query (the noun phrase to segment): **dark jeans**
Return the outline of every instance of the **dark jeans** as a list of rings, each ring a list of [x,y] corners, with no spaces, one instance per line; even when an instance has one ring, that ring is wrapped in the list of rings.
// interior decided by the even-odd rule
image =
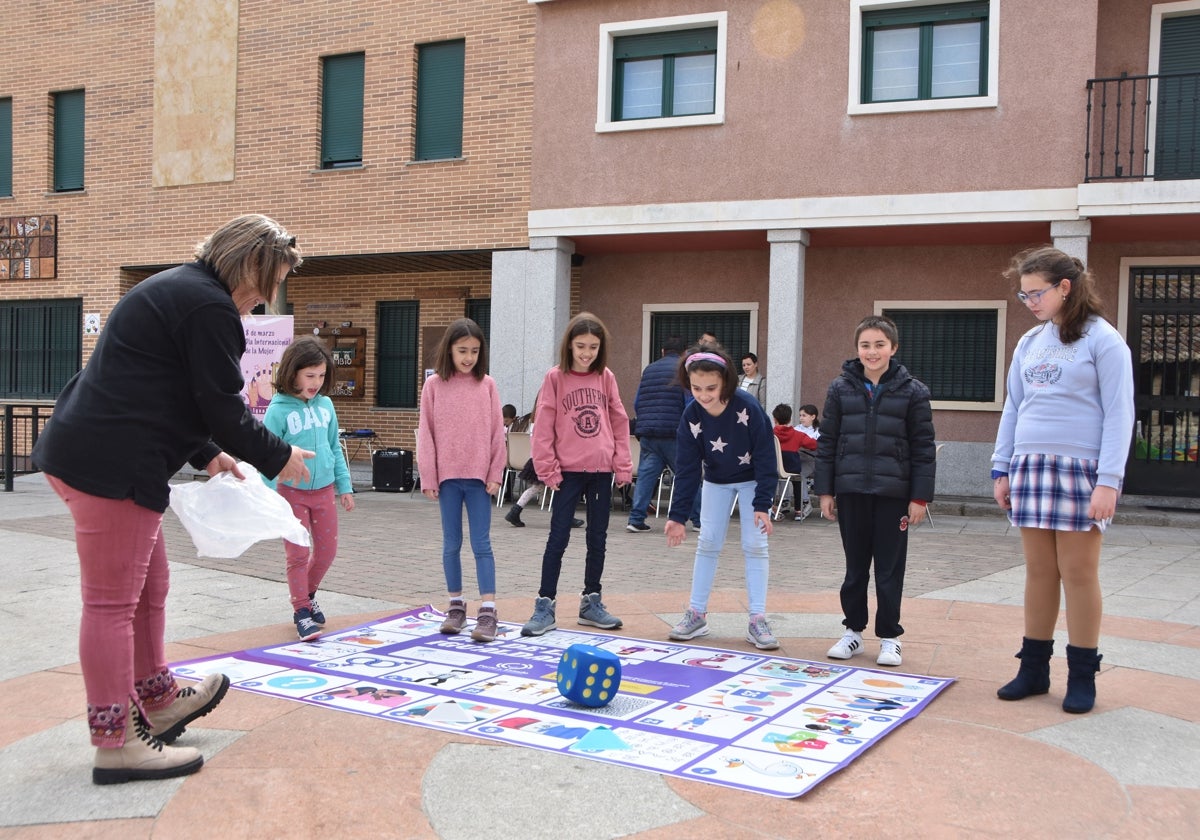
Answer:
[[[539,596],[556,599],[562,559],[570,539],[575,510],[575,502],[583,495],[586,507],[586,553],[582,594],[600,593],[606,553],[606,542],[611,506],[613,473],[562,472],[562,482],[555,495],[555,503],[552,507],[549,534],[543,558]]]
[[[872,559],[875,566],[877,606],[874,631],[879,638],[897,638],[905,632],[899,622],[905,570],[908,535],[908,500],[863,494],[848,493],[837,495],[837,516],[846,559],[846,576],[840,591],[840,598],[844,616],[843,624],[849,629],[861,632],[868,623],[868,589]]]

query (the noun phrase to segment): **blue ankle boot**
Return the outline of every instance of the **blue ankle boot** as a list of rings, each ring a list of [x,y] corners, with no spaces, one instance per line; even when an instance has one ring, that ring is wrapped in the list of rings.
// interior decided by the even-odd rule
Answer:
[[[1050,669],[1049,664],[1053,651],[1054,640],[1038,640],[1025,637],[1023,641],[1022,649],[1016,656],[1021,662],[1017,676],[997,691],[997,696],[1004,700],[1018,700],[1029,696],[1047,694],[1050,687]]]
[[[1069,669],[1067,691],[1062,704],[1063,711],[1076,714],[1089,712],[1094,706],[1096,692],[1095,687],[1095,675],[1099,670],[1101,658],[1096,648],[1081,648],[1067,644],[1066,651]]]

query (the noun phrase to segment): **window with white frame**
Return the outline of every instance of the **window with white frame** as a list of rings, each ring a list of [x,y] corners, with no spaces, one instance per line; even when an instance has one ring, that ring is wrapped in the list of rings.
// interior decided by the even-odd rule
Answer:
[[[978,0],[932,3],[925,0],[886,3],[879,0],[852,0],[849,111],[853,113],[981,107],[996,105],[998,0]]]
[[[746,350],[757,351],[757,341],[760,305],[756,302],[741,302],[719,303],[710,302],[697,304],[645,303],[642,308],[642,365],[647,364],[657,359],[666,338],[673,335],[682,338],[685,347],[695,344],[703,333],[712,334],[736,362]]]
[[[597,131],[613,131],[720,123],[724,121],[725,39],[726,12],[604,24],[600,32],[600,56],[597,125]]]
[[[930,387],[932,408],[964,410],[1001,410],[1004,397],[1004,325],[1008,304],[1003,301],[886,301],[875,303],[875,313],[888,316],[897,324],[900,342],[896,358],[914,376]]]

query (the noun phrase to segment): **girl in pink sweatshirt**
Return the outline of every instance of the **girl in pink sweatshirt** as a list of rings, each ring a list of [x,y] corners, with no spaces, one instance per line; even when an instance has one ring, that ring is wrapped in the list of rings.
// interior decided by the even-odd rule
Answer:
[[[495,565],[490,539],[491,497],[498,492],[507,457],[501,406],[495,382],[487,373],[487,354],[483,333],[473,320],[461,317],[448,327],[435,352],[435,374],[426,381],[421,394],[417,451],[419,472],[424,496],[439,501],[443,535],[443,564],[450,604],[440,632],[457,635],[466,625],[466,602],[463,596],[461,558],[462,534],[462,509],[466,507],[481,601],[471,638],[481,643],[495,640],[497,629]]]
[[[569,542],[576,501],[583,495],[586,503],[586,556],[578,624],[608,629],[620,628],[622,620],[608,613],[600,597],[613,484],[623,487],[632,480],[629,423],[613,373],[606,367],[608,332],[598,317],[584,311],[570,320],[560,345],[558,364],[547,372],[538,395],[532,445],[535,472],[547,486],[556,491],[558,500],[552,509],[550,530],[543,558],[540,587],[532,618],[521,629],[522,636],[538,636],[556,628],[556,597],[563,556]]]

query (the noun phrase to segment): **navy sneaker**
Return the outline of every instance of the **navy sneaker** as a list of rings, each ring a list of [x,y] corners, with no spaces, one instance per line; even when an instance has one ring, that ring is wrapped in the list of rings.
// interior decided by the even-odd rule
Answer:
[[[295,624],[298,636],[303,641],[310,641],[314,640],[321,635],[322,629],[313,619],[311,611],[307,608],[303,608],[294,612],[293,620]]]
[[[315,592],[309,593],[310,605],[310,610],[312,619],[316,624],[324,626],[326,623],[326,618],[320,606],[315,598]]]

